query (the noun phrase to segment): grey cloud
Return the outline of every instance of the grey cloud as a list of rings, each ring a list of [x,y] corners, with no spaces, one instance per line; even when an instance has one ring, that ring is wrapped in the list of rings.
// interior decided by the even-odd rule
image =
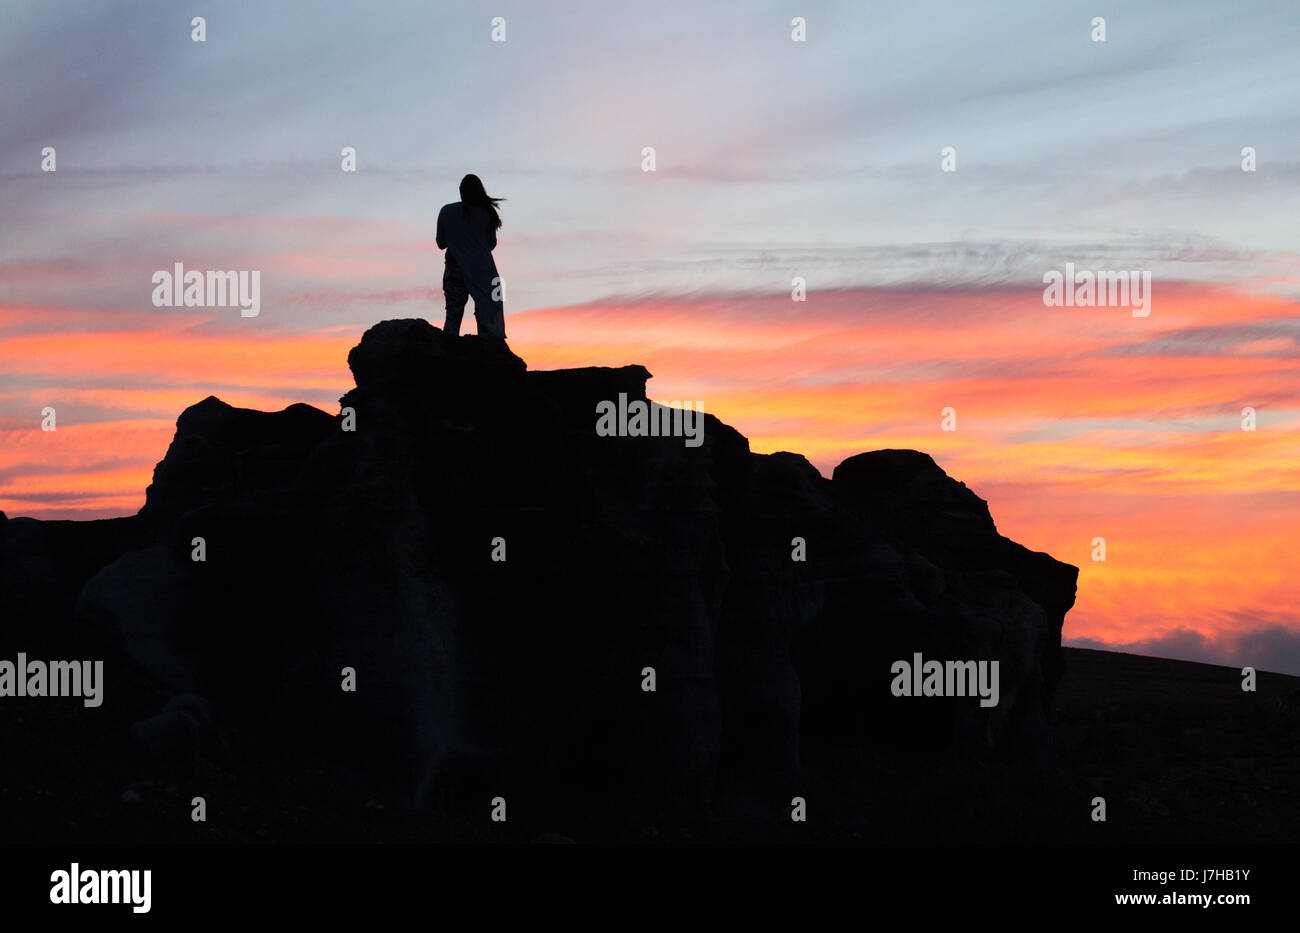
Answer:
[[[1250,666],[1258,670],[1300,675],[1300,619],[1291,619],[1282,614],[1266,611],[1261,613],[1231,612],[1223,614],[1239,625],[1253,627],[1211,638],[1190,629],[1179,629],[1158,637],[1115,644],[1106,643],[1087,638],[1067,639],[1066,643],[1072,646],[1236,667]],[[1259,625],[1261,619],[1274,620],[1271,624]]]

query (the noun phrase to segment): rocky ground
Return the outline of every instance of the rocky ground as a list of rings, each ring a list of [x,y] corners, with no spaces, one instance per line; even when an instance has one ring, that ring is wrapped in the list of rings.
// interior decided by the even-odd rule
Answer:
[[[799,774],[722,783],[707,815],[684,821],[629,821],[614,794],[604,808],[560,816],[532,812],[518,800],[505,825],[490,823],[486,799],[441,812],[407,807],[402,790],[348,764],[347,756],[261,736],[256,728],[234,735],[229,756],[166,772],[130,744],[130,720],[107,706],[103,720],[91,721],[70,703],[38,705],[0,719],[0,737],[8,761],[0,785],[0,820],[7,841],[375,842],[516,841],[563,837],[582,842],[799,841],[884,842],[1293,842],[1300,830],[1300,678],[1262,674],[1256,694],[1242,694],[1236,669],[1105,652],[1069,648],[1052,730],[1060,753],[1059,769],[1028,772],[1008,762],[984,762],[810,744]],[[809,800],[809,823],[791,824],[784,804],[796,793]],[[160,706],[168,695],[141,676],[131,688]],[[190,799],[200,793],[209,801],[208,822],[190,822]],[[1097,794],[1108,798],[1108,823],[1092,823],[1090,799]]]

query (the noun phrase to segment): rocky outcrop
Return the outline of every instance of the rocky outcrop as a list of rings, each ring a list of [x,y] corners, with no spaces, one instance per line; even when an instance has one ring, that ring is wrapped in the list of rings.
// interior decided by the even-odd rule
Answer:
[[[348,356],[356,383],[334,416],[301,404],[273,414],[235,409],[211,397],[184,411],[141,510],[117,549],[84,545],[75,624],[112,641],[174,691],[323,747],[404,784],[423,803],[483,792],[586,801],[613,791],[640,799],[655,812],[706,807],[719,774],[799,771],[802,741],[904,747],[935,753],[1042,757],[1050,697],[1060,674],[1060,631],[1073,600],[1077,570],[999,536],[983,500],[916,451],[876,451],[845,460],[828,480],[797,454],[753,455],[744,436],[709,415],[698,448],[677,437],[601,437],[594,431],[598,401],[645,400],[648,371],[638,366],[533,372],[502,343],[446,336],[422,319],[375,324]],[[999,661],[1000,701],[988,710],[974,700],[892,697],[890,664],[917,652],[928,658]],[[32,524],[0,523],[0,547],[51,579],[72,567]],[[147,710],[137,732],[159,748],[190,754],[192,725],[180,712]]]

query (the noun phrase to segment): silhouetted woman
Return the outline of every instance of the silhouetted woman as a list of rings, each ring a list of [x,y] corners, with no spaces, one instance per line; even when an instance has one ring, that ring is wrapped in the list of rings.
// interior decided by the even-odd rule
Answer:
[[[445,333],[458,337],[467,297],[473,296],[478,335],[505,339],[505,333],[501,284],[492,253],[497,243],[496,232],[502,225],[497,208],[501,199],[488,196],[479,177],[468,173],[459,184],[460,201],[444,205],[438,214],[436,240],[439,248],[447,251],[443,284],[446,306]]]

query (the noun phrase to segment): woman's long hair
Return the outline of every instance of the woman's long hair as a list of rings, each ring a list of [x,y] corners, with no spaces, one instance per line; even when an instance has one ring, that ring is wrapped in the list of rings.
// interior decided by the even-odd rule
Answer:
[[[475,205],[485,208],[491,214],[494,229],[501,229],[502,223],[497,208],[503,198],[490,197],[486,192],[482,182],[477,175],[467,174],[460,183],[459,190],[463,212],[467,214],[469,205]]]

